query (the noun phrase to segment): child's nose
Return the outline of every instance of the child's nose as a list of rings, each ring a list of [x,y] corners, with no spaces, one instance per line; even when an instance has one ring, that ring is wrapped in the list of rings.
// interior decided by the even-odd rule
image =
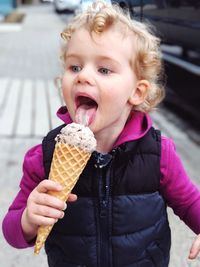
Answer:
[[[93,85],[94,83],[93,73],[91,69],[89,68],[82,68],[82,70],[78,73],[77,80],[78,83],[87,83]]]

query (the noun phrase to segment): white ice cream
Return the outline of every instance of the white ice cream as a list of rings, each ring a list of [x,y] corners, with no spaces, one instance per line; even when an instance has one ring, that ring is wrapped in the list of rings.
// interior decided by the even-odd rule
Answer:
[[[72,123],[67,125],[61,129],[61,133],[57,135],[56,139],[54,139],[58,142],[65,143],[71,145],[76,146],[84,150],[85,151],[92,153],[96,148],[96,140],[93,133],[89,128],[90,127],[86,127],[83,125],[75,123]]]

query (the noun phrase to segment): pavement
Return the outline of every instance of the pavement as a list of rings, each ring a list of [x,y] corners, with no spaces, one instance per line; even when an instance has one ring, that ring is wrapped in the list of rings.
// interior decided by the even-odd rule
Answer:
[[[22,173],[21,168],[25,151],[34,145],[40,143],[45,133],[54,127],[60,124],[55,115],[56,110],[63,104],[61,95],[55,84],[55,79],[62,74],[62,68],[59,61],[60,33],[68,19],[67,15],[62,18],[55,14],[51,5],[47,4],[21,7],[17,10],[26,14],[23,24],[16,24],[8,25],[0,24],[0,138],[0,213],[0,223],[19,188],[19,184]],[[199,162],[200,154],[200,147],[188,136],[185,125],[171,112],[162,107],[159,110],[152,113],[155,126],[161,129],[164,134],[172,138],[176,142],[177,149],[190,176],[194,183],[200,186],[200,166]],[[172,231],[172,243],[170,267],[200,267],[200,260],[192,261],[187,260],[190,246],[195,235],[169,209],[169,219]],[[47,267],[47,262],[44,250],[42,250],[39,256],[34,256],[32,248],[20,250],[10,247],[4,239],[0,230],[0,267]]]

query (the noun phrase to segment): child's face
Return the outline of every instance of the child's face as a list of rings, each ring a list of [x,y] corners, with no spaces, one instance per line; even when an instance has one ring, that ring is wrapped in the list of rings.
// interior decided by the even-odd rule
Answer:
[[[122,34],[114,29],[110,29],[100,35],[93,35],[93,39],[86,29],[80,29],[75,32],[67,45],[66,54],[66,66],[62,86],[64,99],[69,112],[74,122],[81,123],[86,119],[91,130],[96,134],[109,130],[109,132],[116,129],[122,130],[126,122],[132,108],[133,101],[135,95],[137,98],[137,79],[130,62],[133,62],[134,46],[133,42],[130,37],[122,38]]]

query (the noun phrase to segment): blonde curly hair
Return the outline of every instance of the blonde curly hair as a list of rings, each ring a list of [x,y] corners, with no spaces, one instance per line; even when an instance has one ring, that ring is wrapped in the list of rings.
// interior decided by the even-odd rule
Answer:
[[[151,25],[131,19],[129,12],[122,10],[118,5],[109,5],[99,0],[94,2],[88,10],[75,16],[71,22],[62,32],[61,36],[65,41],[62,51],[61,59],[65,64],[65,59],[66,43],[70,40],[73,33],[81,28],[87,29],[92,36],[92,33],[100,34],[107,30],[112,26],[116,25],[121,33],[126,36],[131,34],[134,37],[135,47],[133,58],[135,62],[132,62],[133,70],[136,74],[139,80],[144,79],[149,81],[150,84],[145,101],[132,109],[144,112],[148,112],[158,105],[164,97],[164,87],[162,84],[162,78],[163,70],[160,47],[160,39],[153,34]]]

